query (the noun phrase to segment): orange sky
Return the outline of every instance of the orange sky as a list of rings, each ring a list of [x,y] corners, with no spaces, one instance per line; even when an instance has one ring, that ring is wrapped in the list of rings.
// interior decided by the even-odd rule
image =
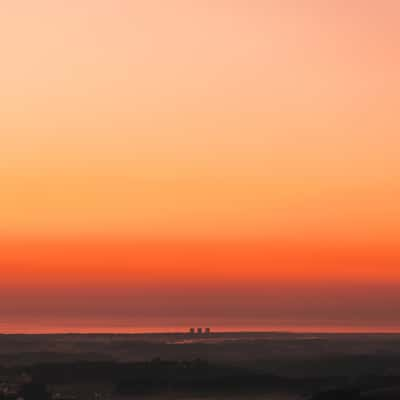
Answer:
[[[212,2],[175,0],[70,0],[4,1],[0,6],[0,269],[0,313],[7,318],[3,330],[78,329],[134,329],[210,324],[217,327],[399,329],[400,295],[396,294],[400,280],[400,74],[400,3],[396,0],[359,0],[322,2],[315,0],[216,0]]]

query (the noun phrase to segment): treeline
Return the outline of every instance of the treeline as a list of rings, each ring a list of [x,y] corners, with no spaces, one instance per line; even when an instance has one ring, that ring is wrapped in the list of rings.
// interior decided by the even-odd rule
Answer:
[[[150,362],[125,363],[109,362],[90,362],[54,363],[37,364],[23,368],[8,370],[8,374],[18,375],[23,373],[30,376],[33,382],[44,382],[49,385],[66,385],[78,383],[87,383],[106,382],[113,385],[116,393],[123,395],[148,394],[160,394],[169,392],[198,394],[217,393],[247,393],[280,391],[291,392],[311,392],[336,383],[344,378],[304,378],[294,379],[221,364],[211,364],[203,360],[183,361],[179,362],[156,359]],[[3,369],[2,374],[7,374]]]
[[[126,396],[159,394],[188,394],[192,395],[223,394],[247,395],[264,393],[281,392],[309,395],[313,400],[340,399],[363,399],[366,392],[370,394],[383,389],[394,388],[400,384],[400,378],[396,376],[371,375],[362,377],[351,381],[344,376],[291,378],[228,365],[210,363],[199,359],[191,361],[165,361],[157,359],[149,362],[124,363],[112,362],[94,362],[50,363],[36,364],[31,366],[14,368],[0,368],[0,374],[6,376],[17,376],[23,374],[32,378],[32,384],[25,387],[25,391],[37,391],[43,386],[38,386],[38,382],[48,385],[70,385],[78,383],[110,383],[117,394]],[[38,400],[45,397],[37,394],[33,397],[25,392],[25,399],[31,398]]]

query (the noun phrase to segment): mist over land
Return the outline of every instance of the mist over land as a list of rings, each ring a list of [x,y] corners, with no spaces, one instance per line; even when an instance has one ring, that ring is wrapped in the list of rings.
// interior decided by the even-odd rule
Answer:
[[[135,334],[96,334],[0,335],[0,375],[16,381],[23,374],[29,375],[32,381],[44,384],[53,397],[58,393],[59,399],[70,395],[74,398],[94,398],[95,393],[110,399],[126,399],[158,396],[172,398],[233,398],[238,397],[264,399],[337,398],[368,399],[398,398],[392,396],[400,385],[400,334],[365,334],[233,332],[221,332],[206,334],[173,333]]]

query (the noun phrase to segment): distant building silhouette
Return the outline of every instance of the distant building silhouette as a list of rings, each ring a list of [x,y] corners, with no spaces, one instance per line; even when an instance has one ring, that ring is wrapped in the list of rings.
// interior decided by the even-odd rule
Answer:
[[[191,327],[193,328],[189,328],[188,333],[190,335],[207,335],[211,334],[211,329],[208,327],[204,328],[200,327],[196,328]]]

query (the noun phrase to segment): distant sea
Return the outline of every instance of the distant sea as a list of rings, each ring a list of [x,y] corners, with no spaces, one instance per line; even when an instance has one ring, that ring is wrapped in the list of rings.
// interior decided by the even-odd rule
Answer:
[[[9,322],[4,320],[0,322],[0,334],[54,334],[58,333],[63,334],[69,333],[88,334],[100,334],[102,333],[119,334],[180,333],[187,333],[191,327],[195,328],[200,327],[204,328],[209,327],[212,332],[235,332],[239,333],[244,332],[250,332],[303,333],[370,333],[383,334],[400,333],[400,327],[379,327],[371,326],[367,327],[353,326],[279,326],[217,326],[197,324],[181,326],[138,326],[132,321],[124,321],[120,323],[103,324],[97,323],[65,323],[58,321],[45,321],[27,321]]]

